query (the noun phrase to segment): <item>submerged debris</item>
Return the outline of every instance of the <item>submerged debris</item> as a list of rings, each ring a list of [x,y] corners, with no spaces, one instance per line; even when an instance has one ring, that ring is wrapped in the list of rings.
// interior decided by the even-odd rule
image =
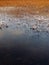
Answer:
[[[3,28],[1,27],[0,27],[1,30]]]
[[[8,25],[4,22],[6,21],[1,21],[0,24],[0,29],[5,28],[5,27],[8,28]]]
[[[49,24],[46,26],[49,27]]]
[[[34,25],[29,29],[36,30],[37,30],[37,27],[38,26]]]
[[[8,28],[8,25],[6,23],[6,28]]]
[[[9,20],[10,22],[10,19]]]

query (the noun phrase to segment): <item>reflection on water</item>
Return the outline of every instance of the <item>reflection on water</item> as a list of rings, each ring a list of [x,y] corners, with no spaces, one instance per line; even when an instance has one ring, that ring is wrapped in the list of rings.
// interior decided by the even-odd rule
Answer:
[[[31,25],[37,24],[35,23],[39,21],[33,18],[28,17],[30,18],[27,17],[25,18],[26,17],[22,18],[14,18],[13,16],[5,14],[2,14],[2,17],[0,14],[0,22],[3,21],[4,21],[4,25],[5,23],[8,24],[8,28],[4,27],[6,26],[2,27],[2,29],[0,29],[0,65],[49,65],[49,29],[47,32],[46,24],[43,24],[43,23],[40,25],[41,27],[38,27],[37,26],[37,30],[35,30],[31,28],[33,26]],[[47,21],[47,24],[49,20],[44,21],[46,20],[42,20],[45,22]],[[42,27],[42,25],[43,27],[42,29]]]

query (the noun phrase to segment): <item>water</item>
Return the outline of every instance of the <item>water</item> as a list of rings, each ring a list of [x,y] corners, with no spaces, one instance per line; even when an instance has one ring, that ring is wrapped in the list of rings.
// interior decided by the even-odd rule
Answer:
[[[8,25],[8,28],[5,27],[5,26],[0,29],[0,65],[49,65],[49,27],[47,31],[47,25],[49,20],[45,19],[47,20],[41,20],[44,21],[40,24],[40,23],[37,22],[40,20],[33,18],[35,17],[31,18],[27,16],[26,16],[23,18],[17,18],[10,15],[4,14],[0,14],[0,22],[3,21],[5,22],[3,23]],[[37,25],[38,26],[38,23],[40,25],[39,27],[37,27],[37,31],[36,28],[34,31],[32,28],[33,24],[34,26],[36,23]]]

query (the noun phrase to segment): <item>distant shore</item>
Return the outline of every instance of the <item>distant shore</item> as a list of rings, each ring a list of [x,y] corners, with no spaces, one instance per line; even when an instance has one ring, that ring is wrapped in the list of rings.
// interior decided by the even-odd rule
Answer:
[[[40,7],[40,8],[36,6],[27,7],[23,7],[19,6],[21,7],[16,6],[18,7],[12,6],[8,6],[2,7],[4,6],[0,7],[0,13],[6,13],[10,15],[15,15],[17,17],[21,17],[22,14],[23,16],[26,15],[30,16],[31,15],[40,15],[45,16],[49,16],[49,6],[45,5],[47,6]]]
[[[1,0],[0,1],[0,6],[40,6],[38,7],[48,5],[49,7],[49,0],[3,0],[5,1]]]

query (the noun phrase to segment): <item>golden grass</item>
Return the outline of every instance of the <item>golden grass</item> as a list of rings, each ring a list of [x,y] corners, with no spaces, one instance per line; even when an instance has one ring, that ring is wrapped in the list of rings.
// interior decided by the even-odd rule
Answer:
[[[43,15],[48,14],[49,14],[49,0],[3,0],[5,1],[1,0],[0,1],[0,7],[3,6],[11,6],[22,7],[26,6],[27,8],[25,11],[23,8],[23,10],[19,9],[17,10],[13,10],[7,13],[10,14],[11,14],[15,15],[15,13],[17,17],[18,15],[18,17],[24,13],[34,14],[38,14],[38,13],[35,13],[39,11],[39,13],[40,14],[45,14]],[[29,8],[28,10],[28,6]],[[0,12],[2,12],[1,10]]]
[[[5,1],[1,0],[0,1],[0,6],[40,6],[38,7],[42,6],[49,5],[49,0],[3,0]]]

